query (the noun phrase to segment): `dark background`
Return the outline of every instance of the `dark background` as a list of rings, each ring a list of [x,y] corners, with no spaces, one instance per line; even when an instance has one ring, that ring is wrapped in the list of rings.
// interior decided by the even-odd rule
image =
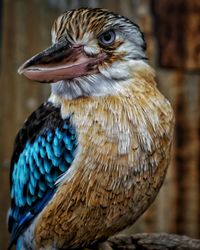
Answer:
[[[183,234],[198,238],[200,234],[200,208],[199,181],[200,177],[199,162],[199,141],[200,71],[200,0],[194,0],[117,0],[93,0],[87,1],[71,0],[0,0],[0,249],[6,249],[8,238],[6,223],[6,215],[9,204],[9,164],[15,135],[25,119],[35,108],[49,96],[49,87],[44,85],[32,82],[17,74],[17,69],[26,59],[50,45],[50,29],[54,20],[58,15],[66,10],[83,6],[98,7],[103,7],[122,14],[139,24],[145,35],[147,43],[147,53],[151,64],[156,70],[159,89],[172,103],[176,116],[176,123],[171,164],[164,184],[156,200],[148,210],[127,233],[142,232],[165,232]]]

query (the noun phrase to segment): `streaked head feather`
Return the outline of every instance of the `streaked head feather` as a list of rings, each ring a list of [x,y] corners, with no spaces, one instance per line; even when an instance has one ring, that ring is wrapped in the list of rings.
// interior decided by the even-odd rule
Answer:
[[[80,9],[70,10],[58,17],[52,28],[52,42],[54,43],[63,37],[65,37],[73,44],[83,45],[83,49],[88,56],[98,55],[102,51],[107,54],[107,58],[98,65],[99,73],[91,75],[80,77],[70,80],[64,80],[52,85],[52,93],[62,96],[68,99],[73,99],[82,96],[105,96],[120,90],[123,86],[124,82],[130,82],[132,75],[131,71],[134,71],[134,64],[142,64],[146,63],[145,48],[146,47],[143,35],[138,26],[127,18],[104,9],[98,9],[82,8]],[[115,42],[108,48],[101,47],[98,41],[98,37],[105,31],[110,30],[110,29],[114,30],[116,34]]]

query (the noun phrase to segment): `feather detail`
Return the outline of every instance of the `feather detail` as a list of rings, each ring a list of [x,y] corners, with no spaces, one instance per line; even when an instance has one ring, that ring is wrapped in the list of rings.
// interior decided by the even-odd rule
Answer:
[[[9,229],[12,234],[11,243],[10,247],[29,225],[31,222],[49,201],[57,188],[55,184],[57,179],[68,170],[74,158],[73,155],[77,144],[75,132],[71,133],[72,128],[68,117],[64,121],[60,116],[60,109],[54,107],[51,103],[47,103],[40,106],[37,111],[35,111],[25,123],[23,127],[20,131],[16,139],[15,146],[11,166],[11,194],[12,202],[9,217]],[[64,135],[67,139],[67,145],[63,139]],[[21,140],[23,144],[19,143]]]

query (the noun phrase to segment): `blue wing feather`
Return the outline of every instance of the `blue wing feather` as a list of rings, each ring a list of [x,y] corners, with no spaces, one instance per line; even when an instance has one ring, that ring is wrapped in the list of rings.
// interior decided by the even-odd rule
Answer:
[[[56,189],[55,183],[60,176],[68,170],[74,158],[77,145],[76,133],[70,122],[70,117],[63,120],[60,115],[60,109],[55,107],[50,102],[42,105],[31,115],[17,135],[14,147],[14,151],[11,163],[10,181],[11,185],[11,208],[9,212],[9,230],[11,233],[11,240],[10,249],[22,232],[28,227],[31,222],[41,211],[52,197]]]

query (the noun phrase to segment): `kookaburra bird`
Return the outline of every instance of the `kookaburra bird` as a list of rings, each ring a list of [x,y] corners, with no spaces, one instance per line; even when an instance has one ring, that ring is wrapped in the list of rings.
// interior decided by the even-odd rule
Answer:
[[[173,112],[169,102],[157,89],[154,77],[154,72],[148,64],[145,54],[145,45],[144,38],[138,26],[127,18],[103,9],[82,8],[65,12],[55,22],[52,29],[52,46],[31,58],[20,67],[19,72],[32,80],[51,84],[51,94],[47,102],[43,103],[26,121],[16,137],[11,164],[10,180],[11,184],[11,208],[9,212],[9,230],[11,234],[11,243],[9,248],[16,244],[18,250],[51,249],[56,250],[88,247],[104,241],[110,236],[133,224],[154,200],[163,182],[169,161],[173,127]]]

